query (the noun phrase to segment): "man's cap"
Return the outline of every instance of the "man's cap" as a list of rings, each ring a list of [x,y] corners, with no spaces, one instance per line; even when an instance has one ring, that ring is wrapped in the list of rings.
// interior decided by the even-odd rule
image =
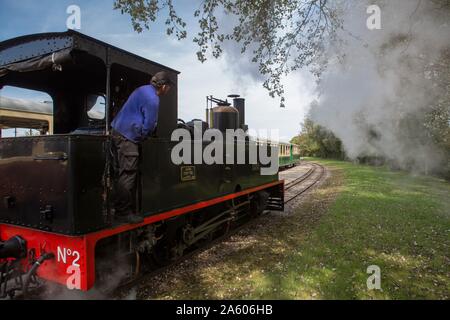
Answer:
[[[175,83],[176,82],[172,81],[170,77],[168,72],[162,71],[157,73],[152,77],[151,82],[157,85],[174,85]]]

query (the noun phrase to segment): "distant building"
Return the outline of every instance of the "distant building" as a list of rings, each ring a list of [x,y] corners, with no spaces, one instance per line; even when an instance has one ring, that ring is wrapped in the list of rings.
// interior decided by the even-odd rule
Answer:
[[[5,129],[22,128],[39,130],[41,134],[53,133],[53,102],[36,102],[31,100],[21,99],[16,99],[0,96],[0,138],[1,136],[1,129]]]

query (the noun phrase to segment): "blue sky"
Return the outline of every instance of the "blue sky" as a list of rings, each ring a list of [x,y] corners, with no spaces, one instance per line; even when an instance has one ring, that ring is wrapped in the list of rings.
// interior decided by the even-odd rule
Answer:
[[[113,9],[113,0],[80,1],[50,0],[0,0],[0,41],[27,34],[44,32],[65,31],[68,15],[66,11],[68,6],[74,4],[81,8],[81,30],[76,30],[149,59],[171,67],[180,71],[179,84],[179,117],[187,120],[204,117],[205,96],[212,95],[225,98],[229,93],[236,93],[247,98],[246,122],[252,129],[279,129],[281,140],[287,140],[299,132],[301,122],[313,97],[314,87],[314,79],[304,72],[289,76],[285,82],[286,86],[287,108],[281,109],[277,100],[269,97],[266,90],[262,88],[262,80],[249,73],[250,62],[247,57],[234,53],[232,55],[227,53],[220,59],[209,59],[204,65],[198,61],[195,54],[197,48],[189,38],[180,42],[173,38],[166,36],[164,23],[162,19],[148,31],[138,34],[132,28],[129,17]],[[188,24],[188,35],[193,36],[196,31],[196,21],[192,14],[200,1],[181,1],[176,1],[179,13]],[[19,97],[17,91],[2,89],[0,95]],[[43,95],[27,95],[36,100],[43,100]]]

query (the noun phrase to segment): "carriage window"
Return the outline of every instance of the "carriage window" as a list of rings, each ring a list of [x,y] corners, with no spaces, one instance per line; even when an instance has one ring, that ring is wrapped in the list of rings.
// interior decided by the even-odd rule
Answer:
[[[87,114],[90,119],[95,120],[101,120],[105,119],[105,110],[106,100],[104,96],[98,95],[88,95],[87,98],[86,109],[87,107]]]
[[[52,134],[53,130],[53,102],[51,97],[46,93],[39,91],[25,89],[17,87],[6,86],[0,89],[0,137],[11,137],[30,136],[48,134]]]

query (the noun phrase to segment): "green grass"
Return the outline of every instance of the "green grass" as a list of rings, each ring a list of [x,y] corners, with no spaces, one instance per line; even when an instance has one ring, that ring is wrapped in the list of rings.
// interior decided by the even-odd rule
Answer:
[[[214,249],[222,255],[206,263],[199,262],[185,275],[179,275],[162,289],[157,289],[153,294],[156,298],[275,299],[450,299],[450,183],[431,177],[413,176],[403,172],[393,172],[386,169],[335,161],[325,161],[313,159],[326,165],[333,173],[333,177],[318,190],[289,217],[267,217],[247,235],[238,238],[229,249],[225,243]],[[378,265],[381,270],[381,290],[368,290],[366,282],[369,275],[366,271],[369,265]]]
[[[284,261],[286,272],[279,275],[272,273],[268,276],[276,279],[285,297],[307,297],[309,292],[317,297],[335,299],[359,299],[378,298],[382,299],[449,298],[450,292],[450,240],[450,185],[444,181],[430,177],[414,177],[404,172],[392,172],[386,169],[333,161],[319,161],[328,166],[336,167],[344,171],[344,184],[341,192],[315,229],[304,243],[300,243],[296,252]],[[368,276],[366,270],[369,265],[378,265],[381,270],[381,283],[382,291],[367,289],[366,281]]]

